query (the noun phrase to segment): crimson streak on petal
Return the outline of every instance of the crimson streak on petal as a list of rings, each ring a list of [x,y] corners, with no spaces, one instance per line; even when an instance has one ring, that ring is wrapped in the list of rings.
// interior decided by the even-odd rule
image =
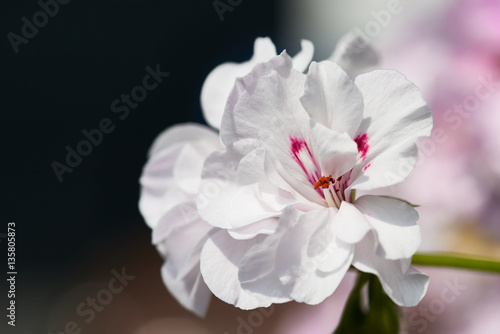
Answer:
[[[369,148],[368,141],[368,137],[367,133],[364,133],[359,135],[353,140],[356,142],[359,154],[360,152],[361,154],[361,159],[364,161],[366,158],[367,153]]]
[[[293,158],[299,165],[307,176],[307,180],[314,186],[316,182],[321,176],[319,167],[316,161],[307,144],[304,139],[300,139],[289,135],[291,150],[291,154]]]

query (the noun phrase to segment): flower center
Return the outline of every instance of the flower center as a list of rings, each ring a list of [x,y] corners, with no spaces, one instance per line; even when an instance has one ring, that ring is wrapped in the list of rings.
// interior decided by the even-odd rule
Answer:
[[[323,191],[321,192],[326,201],[329,207],[335,207],[340,208],[341,202],[346,200],[345,195],[345,189],[347,185],[347,180],[341,176],[336,179],[332,178],[330,174],[329,177],[321,176],[318,180],[314,185],[314,189]]]
[[[352,170],[337,178],[338,179],[332,178],[332,175],[326,176],[321,176],[320,170],[321,170],[316,160],[304,139],[293,137],[295,136],[290,136],[290,152],[292,157],[299,165],[305,174],[309,183],[314,186],[314,188],[320,196],[324,198],[329,207],[340,207],[342,201],[346,201],[345,189],[348,187],[348,183]],[[363,145],[367,146],[365,142]]]

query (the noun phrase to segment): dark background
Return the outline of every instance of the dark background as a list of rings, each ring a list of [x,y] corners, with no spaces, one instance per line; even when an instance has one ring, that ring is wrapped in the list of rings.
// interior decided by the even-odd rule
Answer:
[[[243,61],[250,57],[256,36],[270,36],[279,50],[287,47],[292,53],[298,50],[301,36],[288,41],[280,25],[280,1],[243,1],[220,20],[210,0],[173,1],[169,0],[72,1],[59,7],[59,12],[15,53],[6,35],[10,32],[21,35],[23,15],[33,22],[32,15],[41,10],[37,1],[3,0],[0,8],[1,42],[1,139],[0,146],[1,204],[0,233],[6,233],[8,221],[16,222],[16,304],[17,308],[16,327],[7,326],[4,311],[0,312],[1,326],[9,333],[61,333],[67,320],[75,320],[84,333],[133,333],[137,325],[155,317],[174,315],[191,316],[174,302],[162,285],[159,273],[161,260],[150,243],[150,231],[141,218],[137,205],[139,193],[138,181],[148,148],[155,136],[170,125],[188,121],[203,122],[199,100],[201,87],[205,77],[214,67],[225,61]],[[101,320],[85,325],[74,311],[76,305],[97,293],[102,285],[109,281],[113,269],[120,271],[123,267],[136,278],[126,292],[102,312]],[[63,182],[59,181],[51,165],[55,161],[65,164],[66,146],[74,148],[84,137],[81,131],[95,129],[103,118],[111,119],[115,127],[72,172],[63,174]],[[122,121],[110,108],[111,102],[141,83],[148,65],[155,69],[156,64],[170,75]],[[1,238],[1,271],[6,277],[6,238]],[[7,307],[7,288],[4,284],[0,290],[1,310]],[[231,319],[230,328],[237,324]],[[121,320],[114,322],[113,314]]]

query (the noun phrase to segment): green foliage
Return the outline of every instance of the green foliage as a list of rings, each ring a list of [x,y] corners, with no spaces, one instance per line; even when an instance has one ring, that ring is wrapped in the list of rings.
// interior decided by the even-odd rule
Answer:
[[[365,273],[361,273],[353,289],[345,306],[341,320],[334,334],[362,334],[366,333],[389,334],[399,334],[399,309],[385,293],[377,277],[373,275]],[[363,288],[368,283],[368,310],[363,304],[363,298],[362,294]]]

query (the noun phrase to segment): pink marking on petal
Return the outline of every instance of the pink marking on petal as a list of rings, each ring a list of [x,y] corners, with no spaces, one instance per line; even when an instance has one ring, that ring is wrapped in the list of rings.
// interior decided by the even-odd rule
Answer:
[[[365,161],[366,157],[369,148],[368,141],[368,135],[365,133],[364,133],[359,135],[353,140],[356,142],[359,154],[360,152],[361,154],[361,159]]]
[[[320,177],[319,168],[317,163],[313,155],[304,139],[300,139],[289,135],[290,142],[290,146],[292,158],[296,161],[304,172],[306,176],[308,181],[314,186],[317,181]],[[309,170],[301,159],[305,159],[309,167],[313,166],[314,170]],[[319,195],[323,195],[323,194],[318,188]]]
[[[290,136],[291,148],[292,154],[293,154],[295,158],[297,158],[297,154],[301,151],[304,146],[308,146],[307,145],[303,139],[299,139],[295,137]]]
[[[367,164],[363,169],[363,171],[366,171],[371,165],[371,163]]]

